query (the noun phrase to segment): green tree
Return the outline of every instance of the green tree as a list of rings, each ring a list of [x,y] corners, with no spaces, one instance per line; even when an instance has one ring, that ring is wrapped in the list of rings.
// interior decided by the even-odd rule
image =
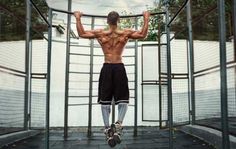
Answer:
[[[148,33],[147,37],[143,40],[148,41],[157,41],[158,39],[158,33],[159,29],[163,30],[164,29],[164,25],[162,16],[160,15],[155,15],[150,17]],[[134,17],[132,18],[124,18],[120,20],[120,27],[123,28],[135,28],[135,19]],[[160,12],[160,8],[156,7],[147,7],[147,10],[152,13],[159,12]],[[139,19],[138,17],[138,28],[142,28],[141,27],[143,24],[143,20],[141,16]],[[120,14],[125,15],[132,15],[132,13],[129,13],[125,11],[124,11]]]
[[[26,14],[26,5],[25,0],[1,0],[0,3],[0,11],[1,9],[0,16],[0,41],[25,40],[25,34],[26,26],[25,22]],[[35,39],[41,39],[42,37],[42,33],[47,30],[47,26],[33,8],[32,9],[32,19],[31,17],[32,23],[32,38]],[[47,11],[47,6],[44,0],[35,0],[36,4],[46,17]]]
[[[196,40],[217,40],[219,39],[218,26],[218,18],[217,5],[217,1],[213,0],[192,0],[191,3],[192,14],[193,22],[193,38]],[[186,39],[188,35],[187,33],[188,27],[187,29],[186,11],[183,11],[172,24],[171,26],[171,30],[176,33],[176,37],[174,38],[182,38]],[[228,40],[229,38],[233,34],[232,27],[233,22],[232,19],[232,0],[227,0],[225,4],[226,4],[226,15],[227,35]],[[173,16],[185,1],[186,0],[169,0],[169,6],[170,15]],[[163,4],[165,0],[161,0],[161,4]]]

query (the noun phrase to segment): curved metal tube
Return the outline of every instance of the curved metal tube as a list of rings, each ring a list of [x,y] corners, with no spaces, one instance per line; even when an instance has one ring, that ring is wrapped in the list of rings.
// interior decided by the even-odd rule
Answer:
[[[167,25],[169,28],[170,25],[175,19],[182,11],[189,1],[190,0],[186,0],[182,6],[180,8],[171,19]]]
[[[107,15],[97,15],[87,14],[83,14],[83,16],[90,17],[105,18],[107,18]],[[62,13],[72,14],[72,16],[74,12],[70,12],[70,11],[63,10],[52,8],[53,11],[61,12]],[[134,15],[128,15],[120,16],[120,18],[125,18],[136,17],[143,16],[143,14],[138,14]],[[156,15],[165,14],[165,12],[157,12],[156,13],[152,13],[149,15],[153,16]]]

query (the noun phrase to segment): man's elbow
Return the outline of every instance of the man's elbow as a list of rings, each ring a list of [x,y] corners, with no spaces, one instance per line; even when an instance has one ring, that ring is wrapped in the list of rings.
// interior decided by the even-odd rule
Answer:
[[[79,37],[84,38],[88,37],[85,35],[87,34],[79,34],[78,33]]]
[[[141,34],[141,36],[139,36],[143,39],[146,38],[147,34]]]

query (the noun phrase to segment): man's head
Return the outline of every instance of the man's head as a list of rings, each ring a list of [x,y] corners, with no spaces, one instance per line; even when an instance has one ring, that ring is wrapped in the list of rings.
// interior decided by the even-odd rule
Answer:
[[[120,17],[118,13],[114,11],[111,11],[108,15],[107,19],[107,23],[110,25],[117,25],[117,21],[118,22]]]

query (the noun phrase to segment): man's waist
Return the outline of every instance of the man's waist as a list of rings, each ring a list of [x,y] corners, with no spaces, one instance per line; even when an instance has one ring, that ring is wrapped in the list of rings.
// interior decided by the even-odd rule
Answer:
[[[118,63],[114,63],[104,62],[103,65],[124,65],[124,64],[120,62]]]

